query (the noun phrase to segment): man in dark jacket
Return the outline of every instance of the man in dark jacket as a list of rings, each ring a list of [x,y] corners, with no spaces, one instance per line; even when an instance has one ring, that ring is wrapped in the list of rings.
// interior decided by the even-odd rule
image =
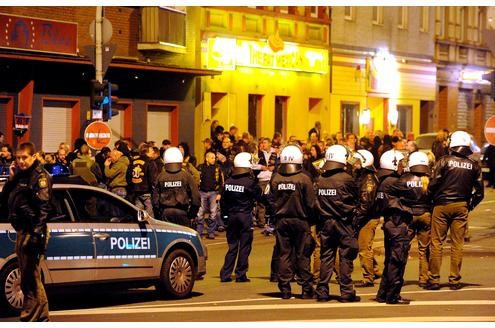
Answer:
[[[21,289],[24,296],[23,307],[20,317],[20,321],[49,321],[48,300],[41,280],[40,263],[47,246],[48,233],[46,224],[53,211],[52,202],[52,183],[50,175],[46,172],[35,158],[35,146],[30,141],[19,145],[16,151],[16,160],[11,166],[9,179],[3,189],[3,199],[8,201],[9,219],[17,234],[16,249],[21,277]]]
[[[272,211],[275,218],[276,241],[279,246],[280,256],[278,272],[278,286],[282,294],[282,299],[291,299],[291,288],[290,283],[294,276],[293,268],[296,268],[302,287],[302,298],[312,298],[314,293],[312,284],[313,278],[310,269],[310,259],[315,243],[311,235],[310,227],[316,210],[316,198],[311,180],[308,175],[302,172],[303,154],[297,146],[289,145],[282,150],[280,157],[280,165],[278,171],[274,173],[270,182],[270,196]]]
[[[357,257],[358,247],[356,236],[356,211],[358,195],[358,188],[352,176],[345,171],[349,154],[346,148],[341,145],[333,145],[328,148],[325,155],[326,161],[322,168],[324,172],[316,181],[316,190],[318,202],[321,246],[320,255],[321,260],[320,269],[320,277],[316,291],[318,301],[325,302],[330,300],[329,291],[329,283],[335,267],[335,261],[338,249],[340,258],[339,265],[340,302],[360,302],[360,297],[356,295],[352,282],[353,261]]]
[[[129,198],[130,201],[140,208],[146,210],[149,215],[153,217],[153,208],[151,202],[151,192],[153,184],[153,172],[151,172],[150,158],[148,156],[150,146],[144,144],[140,146],[139,155],[133,156],[127,170],[127,179]]]
[[[159,175],[154,184],[152,195],[152,202],[155,212],[157,213],[156,218],[162,220],[190,227],[190,220],[196,217],[200,204],[200,197],[197,184],[189,173],[182,169],[183,156],[180,150],[176,147],[171,147],[166,150],[164,154],[165,169]]]
[[[354,157],[360,160],[360,164],[361,168],[357,170],[357,181],[359,189],[359,204],[357,208],[357,218],[356,220],[359,224],[358,244],[359,250],[359,258],[363,275],[363,280],[354,283],[356,287],[373,287],[375,279],[381,277],[381,274],[378,263],[375,258],[373,250],[373,244],[375,237],[376,230],[380,221],[380,216],[376,211],[376,194],[379,183],[374,165],[374,157],[372,153],[367,150],[361,149],[354,153]]]
[[[463,131],[457,131],[452,134],[450,142],[450,150],[451,154],[443,157],[434,166],[432,177],[428,189],[432,196],[434,206],[431,223],[431,249],[429,268],[429,278],[427,289],[436,290],[440,288],[439,282],[443,243],[446,239],[447,233],[450,229],[451,245],[451,260],[449,280],[450,289],[455,290],[462,288],[460,271],[462,262],[462,253],[465,232],[468,221],[468,213],[476,207],[484,197],[484,188],[481,169],[477,161],[468,158],[472,153],[470,146],[471,138],[469,134]]]
[[[235,265],[236,282],[248,282],[251,280],[247,277],[248,263],[248,258],[251,251],[253,238],[252,217],[252,211],[255,204],[260,198],[262,194],[261,188],[258,185],[256,179],[252,173],[251,167],[252,163],[251,154],[246,152],[240,152],[234,159],[234,167],[231,177],[226,180],[222,190],[221,201],[222,216],[229,218],[226,235],[229,248],[225,257],[225,261],[220,273],[220,278],[222,282],[228,282],[232,281],[231,275]]]

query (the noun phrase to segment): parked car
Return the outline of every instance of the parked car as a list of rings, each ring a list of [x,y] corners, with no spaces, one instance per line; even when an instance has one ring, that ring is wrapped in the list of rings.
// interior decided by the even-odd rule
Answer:
[[[155,285],[158,291],[174,298],[185,298],[190,296],[196,279],[202,277],[206,272],[206,249],[197,232],[187,227],[156,220],[127,201],[105,190],[87,185],[55,182],[53,186],[54,204],[57,213],[48,222],[50,237],[45,258],[41,263],[43,282],[48,287],[79,285],[119,283],[130,283],[141,286]],[[19,286],[20,276],[15,250],[16,233],[8,221],[5,209],[0,209],[0,303],[1,311],[17,312],[22,308],[23,296]]]

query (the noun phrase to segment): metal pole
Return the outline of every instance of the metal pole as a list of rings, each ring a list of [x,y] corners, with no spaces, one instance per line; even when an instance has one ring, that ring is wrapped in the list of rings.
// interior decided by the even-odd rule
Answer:
[[[102,16],[103,6],[97,6],[96,9],[95,32],[95,76],[97,81],[103,82],[102,56],[103,55],[102,46],[102,28],[103,14]]]

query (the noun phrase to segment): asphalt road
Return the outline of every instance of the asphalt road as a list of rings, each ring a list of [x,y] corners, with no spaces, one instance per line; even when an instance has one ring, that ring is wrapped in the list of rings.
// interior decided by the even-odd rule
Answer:
[[[159,298],[152,288],[120,291],[113,288],[97,288],[67,293],[61,291],[50,294],[50,313],[53,321],[173,321],[181,322],[280,321],[405,321],[409,322],[420,321],[495,321],[495,245],[494,241],[495,229],[495,190],[487,187],[485,199],[470,215],[470,242],[465,244],[462,273],[464,288],[452,292],[448,287],[449,257],[449,243],[445,245],[441,276],[442,289],[438,291],[427,291],[417,287],[418,265],[416,247],[412,248],[405,275],[405,284],[402,295],[413,300],[410,305],[387,305],[374,302],[379,281],[371,288],[358,288],[357,292],[362,298],[362,302],[349,304],[334,301],[319,303],[314,300],[303,300],[299,298],[300,288],[294,283],[292,287],[294,297],[288,301],[280,299],[276,283],[269,282],[269,265],[275,238],[262,235],[260,229],[254,229],[255,237],[248,275],[252,281],[248,283],[220,283],[219,273],[227,247],[224,232],[214,240],[206,240],[209,254],[206,279],[196,282],[192,298],[185,300],[164,300]],[[375,244],[379,262],[383,264],[383,233],[379,230]],[[337,298],[340,291],[334,280],[330,286],[330,293]],[[355,261],[353,279],[360,279],[359,262]],[[1,318],[0,321],[13,321],[17,318]]]

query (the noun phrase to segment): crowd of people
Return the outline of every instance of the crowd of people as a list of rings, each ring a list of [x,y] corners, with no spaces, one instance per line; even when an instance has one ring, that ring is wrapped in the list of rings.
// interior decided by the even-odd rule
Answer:
[[[306,141],[291,136],[284,142],[280,133],[255,140],[247,131],[238,136],[239,130],[233,126],[227,131],[215,120],[211,126],[211,137],[203,140],[204,152],[199,159],[191,152],[187,143],[182,142],[175,146],[165,139],[159,148],[154,141],[144,142],[135,147],[127,140],[118,140],[112,149],[105,147],[93,157],[84,139],[77,139],[72,149],[63,142],[55,154],[36,152],[36,161],[47,164],[60,163],[70,168],[72,174],[78,175],[89,184],[106,189],[132,202],[158,219],[192,227],[209,239],[215,239],[217,232],[225,230],[229,247],[220,275],[221,282],[230,282],[235,269],[235,282],[248,282],[248,258],[252,248],[253,226],[259,226],[266,235],[275,235],[276,239],[271,261],[271,281],[277,282],[283,299],[292,298],[290,282],[295,279],[302,287],[302,298],[315,298],[322,302],[330,300],[329,281],[335,271],[340,287],[340,302],[359,302],[355,287],[372,287],[376,279],[382,278],[375,301],[391,304],[409,304],[400,294],[409,249],[414,237],[418,240],[419,262],[418,286],[430,289],[439,289],[440,269],[443,245],[449,228],[452,241],[449,282],[451,290],[461,288],[462,249],[468,214],[482,199],[484,194],[479,163],[471,158],[471,136],[465,132],[457,131],[450,135],[448,131],[440,130],[429,154],[419,152],[411,132],[406,136],[399,130],[383,135],[378,131],[373,135],[359,138],[353,133],[337,133],[323,137],[319,121],[309,132]],[[385,260],[382,271],[373,253],[374,235],[381,222],[384,230]],[[13,149],[2,140],[0,154],[1,163],[8,166],[14,161]],[[352,281],[353,261],[359,256],[363,280]]]

